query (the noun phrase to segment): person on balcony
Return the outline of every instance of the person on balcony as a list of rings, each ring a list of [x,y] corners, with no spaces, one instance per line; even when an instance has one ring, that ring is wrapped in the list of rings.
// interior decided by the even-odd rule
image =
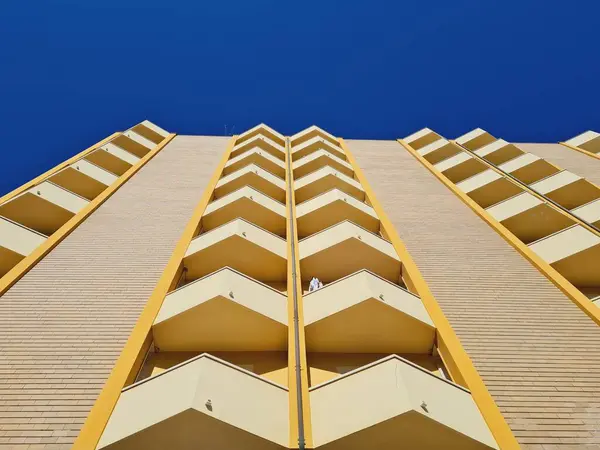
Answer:
[[[323,283],[318,279],[319,278],[313,277],[310,282],[309,285],[309,292],[312,292],[318,289],[323,287]]]

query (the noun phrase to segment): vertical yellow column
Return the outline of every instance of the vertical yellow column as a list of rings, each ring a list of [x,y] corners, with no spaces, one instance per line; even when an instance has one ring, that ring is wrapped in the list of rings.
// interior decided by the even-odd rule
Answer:
[[[313,448],[311,422],[307,359],[304,328],[301,275],[300,270],[298,236],[296,222],[296,211],[291,151],[289,138],[286,138],[286,185],[287,243],[288,268],[287,279],[288,303],[288,371],[290,426],[290,448],[299,448],[299,439],[302,431],[305,448]],[[303,430],[300,430],[300,409],[302,416]],[[300,376],[296,375],[299,368]],[[300,352],[297,356],[297,347]],[[298,378],[301,382],[298,387]]]

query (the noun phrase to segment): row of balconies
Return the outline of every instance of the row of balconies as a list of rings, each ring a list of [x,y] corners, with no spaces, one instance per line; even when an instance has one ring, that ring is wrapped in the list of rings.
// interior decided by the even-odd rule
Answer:
[[[597,299],[600,292],[600,271],[594,270],[600,263],[600,234],[577,222],[578,217],[595,226],[600,226],[600,188],[580,176],[559,168],[540,157],[523,151],[514,145],[494,137],[483,130],[477,129],[457,138],[455,142],[449,141],[427,128],[404,139],[407,143],[466,194],[564,276],[593,300]],[[566,212],[546,200],[544,196],[571,212]],[[504,174],[509,174],[518,181],[513,180]],[[497,169],[489,165],[485,161],[495,165]]]
[[[121,134],[103,146],[88,153],[78,160],[57,171],[30,188],[0,204],[0,277],[5,274],[20,261],[28,255],[110,185],[128,169],[166,137],[168,133],[150,122],[146,121]]]
[[[199,234],[191,241],[182,263],[185,269],[184,281],[166,297],[152,327],[153,345],[136,383],[124,389],[99,444],[99,448],[250,448],[289,448],[290,440],[288,373],[288,315],[287,273],[286,198],[286,138],[263,124],[239,136],[203,216]],[[441,359],[432,355],[435,344],[435,328],[421,300],[404,287],[401,262],[391,243],[382,237],[380,222],[335,137],[313,126],[289,139],[295,190],[300,274],[304,290],[303,307],[305,344],[307,356],[314,447],[360,449],[406,445],[412,448],[497,448],[469,392],[447,380]],[[308,293],[308,282],[316,275],[325,286]]]

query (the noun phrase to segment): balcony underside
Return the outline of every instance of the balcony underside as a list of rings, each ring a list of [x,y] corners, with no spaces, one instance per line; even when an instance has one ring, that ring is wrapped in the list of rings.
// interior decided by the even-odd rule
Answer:
[[[118,176],[122,175],[132,167],[132,162],[127,161],[118,157],[104,149],[100,148],[89,153],[84,159]]]
[[[573,225],[574,221],[566,215],[561,213],[547,204],[542,203],[521,213],[500,222],[526,244],[530,243]]]
[[[238,158],[231,159],[224,168],[223,173],[224,175],[228,175],[236,171],[253,164],[283,179],[285,176],[285,165],[280,159],[273,157],[270,153],[257,149],[256,150],[252,150],[240,155]]]
[[[315,172],[314,175],[309,175],[304,180],[296,181],[295,197],[297,204],[301,203],[333,189],[337,189],[361,201],[365,201],[365,194],[361,187],[351,179],[345,179],[346,177],[336,172],[324,171],[320,173]]]
[[[76,194],[89,200],[92,200],[107,188],[107,184],[91,177],[83,173],[72,166],[65,169],[52,176],[50,179],[53,183],[62,187]],[[116,176],[109,174],[110,175],[116,180]]]
[[[324,167],[328,166],[347,176],[352,177],[353,175],[353,169],[348,163],[325,151],[320,150],[299,160],[294,163],[294,168],[293,170],[295,179],[297,180],[311,173]]]
[[[510,181],[502,175],[501,177],[491,182],[469,192],[467,195],[483,208],[486,208],[499,202],[503,201],[520,193],[522,190],[518,185]]]
[[[220,198],[246,186],[249,186],[278,201],[282,203],[285,202],[286,193],[284,182],[279,178],[266,172],[256,166],[248,166],[221,179],[215,188],[214,192],[215,198]]]
[[[162,351],[219,351],[282,351],[287,349],[287,299],[285,295],[242,274],[226,268],[182,287],[168,294],[153,326],[154,343]]]

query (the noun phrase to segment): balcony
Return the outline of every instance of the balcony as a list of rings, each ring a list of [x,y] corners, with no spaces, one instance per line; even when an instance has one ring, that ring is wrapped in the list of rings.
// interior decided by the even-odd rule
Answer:
[[[111,143],[107,143],[101,147],[91,152],[84,157],[84,159],[118,176],[122,175],[140,160],[138,157],[122,149]]]
[[[299,238],[304,238],[343,221],[348,220],[372,232],[377,233],[380,227],[380,222],[373,208],[351,196],[337,189],[334,189],[310,199],[297,206],[296,210],[297,224]]]
[[[285,161],[285,147],[282,145],[262,135],[256,135],[256,136],[235,145],[230,155],[230,159],[237,158],[238,156],[255,149],[259,149],[268,153],[282,161]]]
[[[205,210],[202,219],[202,228],[204,232],[209,231],[225,224],[237,218],[242,218],[262,228],[280,236],[285,237],[286,233],[286,210],[285,205],[262,193],[250,187],[246,186],[223,197],[210,203]]]
[[[324,167],[295,181],[294,185],[296,202],[299,204],[309,199],[333,189],[337,189],[361,201],[365,201],[365,193],[359,182],[341,173],[330,167]]]
[[[8,271],[45,241],[47,237],[4,218],[0,217],[0,277],[7,273]]]
[[[440,139],[419,149],[417,152],[432,164],[436,164],[459,153],[464,152],[459,146],[444,139]]]
[[[555,232],[573,225],[574,221],[569,217],[541,200],[537,197],[527,192],[524,192],[505,201],[499,203],[487,209],[487,212],[493,217],[500,222],[522,241],[527,244],[535,241]]]
[[[438,134],[432,130],[428,128],[424,128],[404,138],[403,140],[406,144],[410,145],[413,149],[418,150],[435,142],[443,138]]]
[[[366,269],[383,278],[395,283],[401,283],[401,263],[391,243],[351,222],[345,221],[299,241],[300,264],[303,281],[308,282],[313,276],[318,277],[323,283],[330,283],[360,270]]]
[[[89,200],[93,200],[98,195],[117,180],[117,176],[92,163],[82,159],[59,171],[48,179],[50,181],[59,186]]]
[[[517,179],[526,184],[529,184],[547,177],[559,171],[557,167],[545,160],[537,156],[530,153],[525,153],[499,166],[499,169],[510,174]]]
[[[239,144],[248,141],[248,140],[257,136],[262,136],[267,138],[273,141],[282,146],[285,146],[285,137],[270,127],[265,124],[261,123],[239,135],[236,142]]]
[[[485,208],[507,199],[522,192],[522,188],[508,179],[504,176],[492,169],[488,169],[480,173],[464,180],[457,184],[456,186],[482,207]]]
[[[502,139],[498,139],[478,149],[474,153],[495,165],[500,165],[521,155],[525,152],[514,145],[509,143]]]
[[[207,351],[287,351],[287,296],[234,270],[227,267],[184,286],[168,294],[153,325],[154,345],[165,351],[176,352],[202,350]]]
[[[294,178],[298,179],[326,166],[328,166],[345,175],[353,178],[354,172],[352,166],[347,162],[324,150],[318,150],[294,162],[293,165]]]
[[[462,151],[454,156],[443,160],[433,166],[454,183],[458,183],[481,172],[485,171],[488,167],[483,163],[466,152]]]
[[[97,449],[126,450],[130,449],[161,450],[171,448],[181,450],[204,449],[277,449],[288,448],[289,428],[288,390],[284,387],[227,362],[205,353],[154,376],[139,382],[124,389],[110,418],[98,445]]]
[[[435,328],[419,297],[398,286],[366,270],[362,270],[325,286],[304,296],[304,317],[307,351],[312,352],[351,353],[385,353],[430,354],[434,346]]]
[[[600,249],[600,236],[579,225],[575,225],[531,244],[530,248],[559,272],[573,284],[578,287],[591,287],[600,286]]]
[[[314,446],[327,450],[343,450],[392,449],[400,448],[426,450],[474,450],[498,448],[469,391],[449,381],[443,379],[396,355],[392,355],[309,389],[310,397]]]
[[[200,278],[225,267],[230,267],[259,281],[269,284],[273,282],[285,282],[287,275],[287,245],[284,239],[242,219],[238,219],[200,235],[192,240],[184,258],[184,266],[187,270],[186,279],[191,280]]]
[[[157,145],[150,140],[145,138],[132,130],[127,130],[112,140],[111,142],[117,146],[140,158],[144,157],[148,153]]]
[[[600,134],[594,131],[587,131],[573,138],[569,139],[566,143],[572,146],[577,147],[590,152],[595,153],[600,153]]]
[[[596,226],[600,228],[600,199],[598,199],[570,211],[576,216],[583,220]]]
[[[335,146],[338,146],[339,144],[337,140],[333,135],[322,129],[318,127],[313,125],[297,133],[290,138],[291,145],[295,147],[296,146],[309,140],[316,138],[324,139]]]
[[[137,125],[132,128],[132,131],[140,135],[146,139],[151,141],[156,144],[161,143],[165,138],[169,136],[169,132],[156,125],[148,120],[144,120],[144,121]]]
[[[254,148],[228,161],[224,167],[223,174],[228,175],[249,165],[255,165],[283,179],[285,178],[285,165],[282,160],[259,148]]]
[[[479,128],[478,128],[461,136],[456,139],[456,143],[472,151],[474,151],[491,143],[497,139],[484,130]]]
[[[249,186],[280,202],[285,202],[286,192],[285,182],[280,178],[253,164],[251,164],[220,179],[216,185],[214,191],[215,198],[220,198],[245,186]]]
[[[72,193],[48,181],[44,181],[16,196],[12,199],[0,205],[0,215],[10,220],[47,236],[52,234],[89,203],[87,200]]]
[[[294,162],[308,155],[320,150],[324,150],[345,161],[346,157],[344,152],[338,145],[320,137],[316,136],[301,143],[296,145],[292,149],[292,158]]]
[[[549,198],[567,209],[571,209],[576,208],[596,199],[600,198],[600,189],[596,186],[585,179],[568,171],[564,170],[531,185],[531,188]]]

